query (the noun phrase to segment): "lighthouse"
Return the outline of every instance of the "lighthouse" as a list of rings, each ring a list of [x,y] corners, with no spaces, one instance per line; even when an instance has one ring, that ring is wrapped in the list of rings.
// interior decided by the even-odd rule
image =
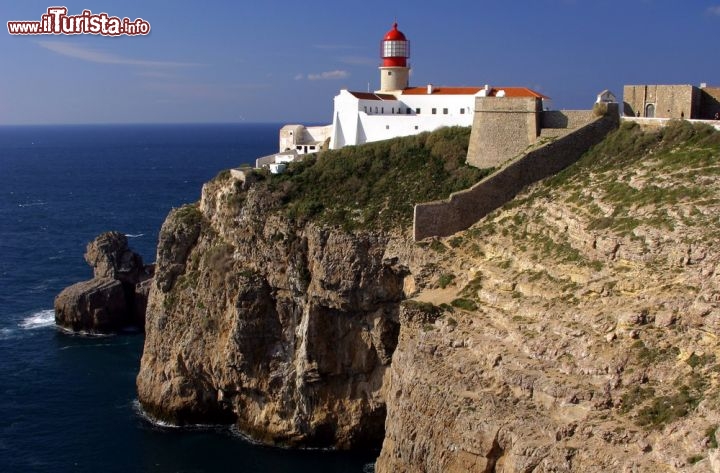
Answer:
[[[381,51],[382,65],[379,67],[381,79],[379,92],[387,93],[400,91],[409,87],[409,69],[407,61],[410,55],[410,45],[404,34],[398,30],[398,24],[395,22],[392,29],[386,33],[381,43]]]
[[[316,153],[325,149],[336,149],[404,136],[409,136],[451,126],[469,127],[474,124],[476,99],[483,97],[532,98],[543,100],[546,96],[525,87],[458,86],[434,86],[430,84],[419,87],[409,87],[409,71],[410,43],[395,22],[380,42],[380,89],[373,92],[342,89],[334,98],[332,123],[324,126],[305,126],[297,124],[286,125],[280,132],[279,153],[257,159],[257,167],[291,162],[302,155]]]

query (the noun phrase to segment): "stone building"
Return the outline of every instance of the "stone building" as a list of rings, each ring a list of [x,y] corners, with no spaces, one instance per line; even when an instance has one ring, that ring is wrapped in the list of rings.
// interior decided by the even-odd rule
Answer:
[[[623,115],[651,118],[660,118],[713,119],[716,113],[720,113],[720,88],[710,87],[702,83],[699,88],[692,85],[624,85],[624,92]]]

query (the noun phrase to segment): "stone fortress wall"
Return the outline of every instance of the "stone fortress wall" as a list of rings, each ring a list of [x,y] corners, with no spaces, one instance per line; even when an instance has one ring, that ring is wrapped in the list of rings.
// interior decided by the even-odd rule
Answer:
[[[699,88],[692,85],[626,85],[623,92],[624,100],[622,112],[624,116],[629,117],[678,119],[713,119],[716,113],[720,113],[720,88],[707,86],[703,83]]]
[[[505,162],[500,169],[468,189],[454,193],[446,200],[415,204],[413,234],[416,241],[435,236],[448,236],[468,228],[483,217],[512,199],[526,186],[555,174],[576,161],[592,146],[603,140],[607,134],[619,126],[618,103],[600,104],[597,114],[592,111],[541,111],[534,99],[502,99],[506,103],[494,102],[485,98],[477,98],[475,118],[468,151],[468,163],[483,168],[494,167]]]

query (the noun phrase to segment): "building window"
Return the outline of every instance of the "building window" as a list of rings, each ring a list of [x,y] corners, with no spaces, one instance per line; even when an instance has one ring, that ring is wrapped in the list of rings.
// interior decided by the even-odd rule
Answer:
[[[409,108],[406,109],[406,114],[409,114],[407,115],[411,114],[411,109]]]
[[[421,109],[420,108],[416,108],[416,114],[420,114],[421,113]]]
[[[432,108],[431,112],[432,114],[436,114],[437,110],[436,108]]]
[[[392,71],[388,70],[388,76],[391,76],[392,75]]]
[[[389,125],[386,125],[385,129],[386,127],[386,130],[389,130]]]
[[[375,113],[378,113],[378,107],[375,107]]]
[[[384,107],[381,108],[381,113],[384,114]]]
[[[460,109],[460,114],[465,114],[465,109],[463,108]]]
[[[367,112],[367,106],[362,107],[364,108],[364,112],[368,113]]]
[[[448,108],[443,108],[443,114],[448,114]]]
[[[416,130],[418,130],[419,127],[417,126],[419,125],[415,125],[414,128]]]
[[[394,106],[392,109],[392,114],[396,113],[395,112]]]

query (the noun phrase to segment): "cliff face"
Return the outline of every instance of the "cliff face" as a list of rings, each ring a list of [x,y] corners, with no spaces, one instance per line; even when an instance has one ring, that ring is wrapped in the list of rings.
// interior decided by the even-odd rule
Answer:
[[[172,212],[164,224],[159,239],[156,282],[151,291],[146,323],[146,342],[137,384],[140,402],[151,415],[178,423],[234,422],[240,431],[259,441],[277,445],[359,447],[369,445],[379,446],[384,431],[385,407],[380,390],[398,337],[398,303],[403,297],[404,267],[384,256],[389,237],[382,234],[326,230],[312,224],[297,225],[268,209],[277,203],[273,194],[264,190],[242,188],[241,183],[226,176],[205,185],[199,207],[187,206]]]
[[[720,253],[716,233],[720,203],[720,135],[684,123],[650,135],[626,125],[568,170],[535,186],[466,231],[444,239],[412,243],[407,232],[347,230],[289,219],[280,209],[292,182],[283,178],[249,187],[224,175],[205,186],[199,207],[187,206],[171,213],[161,231],[156,274],[147,312],[145,349],[137,383],[143,407],[156,417],[176,422],[227,421],[261,442],[283,445],[357,447],[384,440],[376,472],[720,471],[716,432],[720,424],[719,363],[720,297]],[[316,188],[314,200],[292,207],[297,214],[330,204]],[[346,209],[333,209],[334,215],[366,217]],[[375,217],[391,208],[379,197]]]
[[[376,471],[385,472],[720,471],[716,432],[720,419],[719,373],[717,332],[720,327],[720,250],[716,233],[720,203],[719,136],[684,125],[671,127],[663,135],[644,134],[628,126],[576,165],[548,182],[535,187],[467,231],[434,243],[429,249],[434,252],[438,286],[424,288],[416,298],[429,304],[409,304],[401,310],[401,331],[386,389],[388,416],[386,436]]]

